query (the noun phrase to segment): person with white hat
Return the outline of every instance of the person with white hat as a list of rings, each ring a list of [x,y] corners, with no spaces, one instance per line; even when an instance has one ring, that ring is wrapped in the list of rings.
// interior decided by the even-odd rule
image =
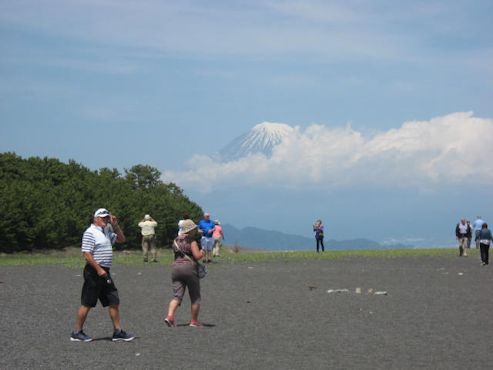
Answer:
[[[114,329],[112,341],[131,341],[136,337],[122,330],[120,320],[119,306],[120,302],[119,298],[118,291],[110,274],[110,268],[112,264],[112,247],[115,242],[120,243],[124,243],[126,239],[118,223],[117,217],[113,215],[105,208],[100,208],[94,214],[92,223],[83,234],[81,250],[86,262],[83,275],[84,277],[84,283],[81,296],[81,305],[77,313],[75,328],[70,337],[71,341],[78,342],[88,342],[93,341],[91,337],[84,333],[83,327],[90,309],[96,306],[98,299],[104,307],[109,306],[109,312],[113,325]]]
[[[189,217],[188,213],[185,213],[182,218],[178,222],[178,235],[180,235],[184,232],[182,230],[183,223],[185,220],[190,219],[190,215]]]
[[[157,226],[157,222],[148,214],[146,214],[141,222],[138,223],[138,225],[141,229],[142,239],[142,245],[144,262],[148,262],[149,250],[151,251],[152,258],[152,262],[157,262],[157,251],[156,246],[155,227]]]

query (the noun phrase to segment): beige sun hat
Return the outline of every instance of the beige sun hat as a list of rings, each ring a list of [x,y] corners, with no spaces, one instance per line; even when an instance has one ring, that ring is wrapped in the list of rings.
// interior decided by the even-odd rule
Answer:
[[[184,220],[181,227],[182,229],[182,233],[187,233],[197,228],[197,226],[192,220],[188,219]]]

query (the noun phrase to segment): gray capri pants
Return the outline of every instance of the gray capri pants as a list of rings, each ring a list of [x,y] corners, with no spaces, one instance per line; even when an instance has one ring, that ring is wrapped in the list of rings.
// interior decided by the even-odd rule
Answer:
[[[188,288],[191,304],[199,304],[201,300],[200,289],[200,280],[197,275],[197,270],[195,264],[190,263],[186,263],[176,264],[176,263],[172,265],[172,275],[171,273],[173,292],[173,297],[181,302],[184,296],[186,287]]]

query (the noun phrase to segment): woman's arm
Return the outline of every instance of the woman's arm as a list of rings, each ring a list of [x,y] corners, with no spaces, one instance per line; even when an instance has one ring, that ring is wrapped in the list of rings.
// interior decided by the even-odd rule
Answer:
[[[204,257],[204,251],[199,249],[198,245],[196,241],[192,241],[191,246],[191,248],[194,259],[198,261]]]

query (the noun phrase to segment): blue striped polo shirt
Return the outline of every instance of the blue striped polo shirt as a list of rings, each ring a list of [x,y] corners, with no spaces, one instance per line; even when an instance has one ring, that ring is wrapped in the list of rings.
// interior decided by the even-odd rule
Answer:
[[[112,245],[116,242],[117,235],[106,228],[106,230],[98,226],[92,224],[83,234],[81,250],[83,252],[88,252],[92,254],[95,260],[100,266],[110,268],[112,264]]]

